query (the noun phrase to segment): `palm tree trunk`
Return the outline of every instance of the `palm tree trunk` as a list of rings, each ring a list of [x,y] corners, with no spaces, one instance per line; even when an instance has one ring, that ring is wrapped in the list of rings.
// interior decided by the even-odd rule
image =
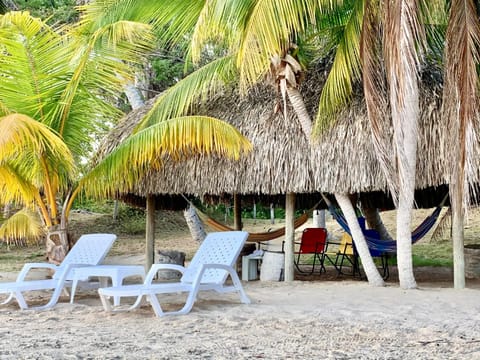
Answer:
[[[395,114],[392,109],[392,117],[394,121],[396,148],[399,149],[400,164],[399,168],[400,182],[399,194],[396,224],[397,228],[397,262],[400,286],[405,289],[409,289],[417,287],[413,271],[411,230],[412,210],[414,202],[415,179],[416,169],[417,133],[418,105],[418,88],[414,79],[404,79],[410,82],[411,90],[405,94],[404,107]]]
[[[456,183],[452,183],[450,194],[452,201],[451,200],[452,220],[452,231],[453,253],[454,286],[455,289],[461,289],[465,288],[465,267],[464,244],[464,223],[463,188],[463,173],[458,171],[452,176],[456,177]]]
[[[287,86],[287,93],[295,113],[300,123],[303,132],[308,140],[310,141],[312,130],[312,122],[307,110],[302,96],[298,89],[294,88],[290,86]]]
[[[418,44],[422,36],[418,18],[418,3],[414,0],[398,0],[391,2],[386,2],[386,11],[387,15],[384,46],[386,57],[387,78],[389,85],[391,112],[394,134],[395,148],[397,152],[398,174],[397,238],[397,258],[400,286],[405,289],[416,288],[416,284],[413,273],[411,233],[411,221],[414,196],[416,172],[417,128],[419,109],[418,71],[419,59],[417,52]]]
[[[66,228],[61,228],[57,225],[48,229],[48,232],[46,238],[46,255],[48,262],[53,264],[58,265],[62,262],[68,252],[69,248],[68,237]]]
[[[371,208],[361,207],[369,228],[376,230],[380,235],[380,239],[389,241],[393,240],[385,226],[380,216],[379,210],[375,208]]]
[[[347,194],[342,194],[336,193],[335,197],[345,217],[351,232],[353,241],[354,241],[358,254],[362,262],[362,265],[369,283],[374,286],[383,286],[385,285],[384,281],[372,259],[368,246],[358,222],[356,214],[351,202]]]
[[[184,216],[190,231],[192,238],[200,244],[206,237],[206,233],[204,228],[196,212],[194,207],[190,205],[184,212]]]

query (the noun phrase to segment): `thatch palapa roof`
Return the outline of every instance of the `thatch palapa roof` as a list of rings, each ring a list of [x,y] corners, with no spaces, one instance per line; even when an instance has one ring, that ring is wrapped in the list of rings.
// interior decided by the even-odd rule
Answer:
[[[350,193],[380,191],[387,191],[387,184],[375,152],[365,103],[361,89],[357,87],[356,94],[349,105],[338,114],[335,125],[322,134],[314,151],[319,160],[314,167],[315,188],[327,192],[339,192]],[[420,115],[418,127],[417,175],[416,184],[417,189],[421,189],[448,183],[446,175],[448,171],[442,150],[446,134],[446,130],[443,125],[440,112],[441,104],[442,79],[439,70],[434,68],[429,68],[423,74],[420,90]],[[316,113],[321,88],[322,90],[325,68],[318,67],[309,73],[309,78],[303,87],[302,92],[312,114]],[[393,137],[393,128],[390,126],[390,137]],[[391,123],[389,119],[384,120]]]
[[[287,118],[275,110],[276,95],[270,87],[258,86],[245,97],[240,97],[236,91],[227,91],[201,106],[196,113],[216,117],[235,125],[252,143],[255,149],[251,153],[237,162],[211,157],[197,156],[182,163],[175,163],[167,159],[161,169],[150,173],[138,185],[132,193],[142,196],[149,194],[175,194],[184,193],[197,195],[230,193],[249,194],[272,194],[325,192],[330,193],[338,192],[351,193],[387,190],[387,185],[373,147],[364,101],[360,90],[354,98],[350,106],[341,112],[335,125],[323,134],[312,152],[295,116],[290,108]],[[421,88],[421,118],[419,124],[419,135],[417,171],[417,189],[448,183],[448,171],[446,167],[444,141],[447,132],[440,117],[441,94],[441,79],[437,72],[425,73]],[[313,119],[326,74],[325,65],[321,64],[307,74],[307,80],[301,89]],[[151,106],[152,100],[144,108],[130,112],[104,143],[101,151],[105,153],[111,150],[130,132]]]

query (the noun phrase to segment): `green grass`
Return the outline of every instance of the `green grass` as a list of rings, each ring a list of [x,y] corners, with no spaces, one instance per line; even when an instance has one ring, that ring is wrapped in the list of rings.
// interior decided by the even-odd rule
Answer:
[[[27,262],[45,262],[45,251],[43,246],[31,246],[26,248],[11,246],[8,250],[5,245],[0,245],[0,271],[17,271]]]
[[[453,252],[452,247],[452,243],[449,241],[444,241],[440,242],[432,242],[418,243],[414,245],[412,249],[413,255],[413,262],[414,266],[444,266],[453,267],[453,261],[452,254]]]

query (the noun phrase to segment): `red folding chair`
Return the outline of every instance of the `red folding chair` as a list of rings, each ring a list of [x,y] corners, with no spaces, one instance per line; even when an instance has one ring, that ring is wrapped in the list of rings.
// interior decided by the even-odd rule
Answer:
[[[300,242],[295,242],[295,244],[299,245],[298,250],[295,251],[295,259],[294,264],[299,272],[305,274],[313,274],[316,265],[320,265],[320,272],[325,272],[324,261],[324,253],[327,245],[327,230],[324,228],[305,228],[302,234]],[[311,267],[311,271],[305,271],[305,266]],[[313,254],[313,261],[311,258]]]

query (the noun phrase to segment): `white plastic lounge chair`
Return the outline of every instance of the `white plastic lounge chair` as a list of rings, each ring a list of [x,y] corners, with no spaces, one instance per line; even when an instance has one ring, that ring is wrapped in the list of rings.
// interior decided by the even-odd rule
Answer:
[[[4,305],[16,299],[21,309],[27,309],[29,308],[23,296],[22,292],[41,290],[53,290],[53,294],[47,304],[31,308],[40,310],[50,308],[56,304],[61,293],[67,285],[71,285],[72,275],[72,269],[76,267],[85,266],[96,265],[102,262],[116,239],[116,235],[112,234],[86,234],[81,236],[66,256],[60,265],[56,265],[47,263],[28,263],[24,265],[15,282],[0,283],[0,294],[8,294],[8,298],[0,304]],[[55,271],[51,279],[30,280],[26,279],[29,271],[36,268],[49,269]]]
[[[238,292],[242,303],[250,303],[249,299],[245,293],[238,276],[233,267],[248,236],[248,232],[238,231],[219,232],[209,233],[199,248],[188,267],[171,264],[154,264],[148,272],[143,284],[126,285],[115,287],[99,288],[99,293],[104,309],[111,312],[132,310],[140,306],[144,295],[149,301],[158,317],[166,315],[183,314],[189,313],[199,291],[212,290],[220,293],[233,292]],[[158,294],[176,293],[187,292],[188,294],[185,305],[179,311],[163,312],[157,297]],[[156,283],[152,282],[158,271],[165,269],[170,270],[177,270],[183,274],[179,282]],[[126,309],[117,308],[111,305],[110,297],[137,297],[135,303]],[[224,285],[229,274],[233,284],[228,286]]]

